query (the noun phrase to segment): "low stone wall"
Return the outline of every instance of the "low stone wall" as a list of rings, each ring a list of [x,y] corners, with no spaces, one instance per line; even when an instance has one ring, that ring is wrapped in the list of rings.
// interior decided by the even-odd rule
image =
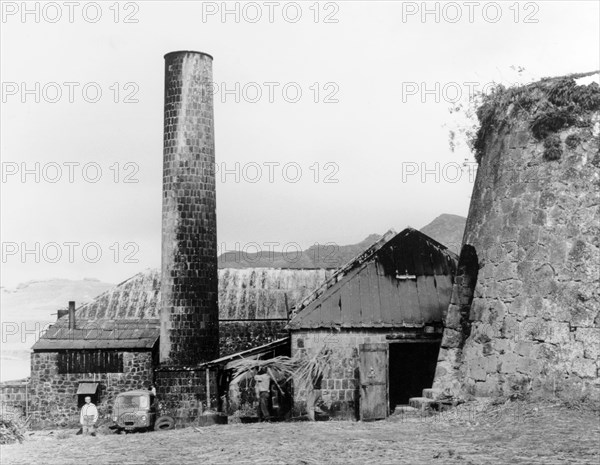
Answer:
[[[209,375],[211,395],[210,406],[207,406],[206,397],[206,370],[195,368],[176,368],[163,367],[155,369],[155,383],[159,400],[163,406],[164,413],[174,417],[178,427],[187,425],[196,422],[201,414],[208,408],[218,410],[219,402],[216,379],[216,375],[212,370]]]
[[[251,321],[229,320],[221,320],[219,323],[220,357],[225,356],[260,346],[288,336],[288,331],[284,329],[288,320],[261,320]]]
[[[59,374],[58,369],[58,352],[35,352],[31,354],[30,402],[29,412],[32,416],[32,424],[39,427],[54,426],[74,426],[79,423],[79,415],[77,389],[81,381],[99,383],[99,400],[97,404],[99,415],[99,422],[109,421],[114,397],[121,392],[138,389],[143,389],[147,383],[151,383],[153,378],[152,352],[122,352],[124,372],[120,373],[71,373]]]
[[[27,415],[28,405],[28,379],[0,383],[0,417],[5,418],[10,418],[15,416],[22,417]]]

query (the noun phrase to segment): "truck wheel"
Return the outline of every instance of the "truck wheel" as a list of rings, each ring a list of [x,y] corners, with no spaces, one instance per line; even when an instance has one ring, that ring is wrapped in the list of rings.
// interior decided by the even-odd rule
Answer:
[[[169,430],[173,429],[175,425],[175,421],[172,417],[168,416],[162,416],[157,419],[155,423],[154,428],[155,431],[164,430]]]

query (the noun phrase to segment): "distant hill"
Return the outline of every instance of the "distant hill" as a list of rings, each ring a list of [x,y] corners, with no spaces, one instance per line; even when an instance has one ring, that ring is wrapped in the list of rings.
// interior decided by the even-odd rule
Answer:
[[[236,251],[226,252],[218,257],[218,268],[260,268],[264,267],[273,268],[337,268],[345,264],[382,237],[378,234],[371,234],[359,243],[341,246],[333,243],[323,245],[313,246],[303,251],[298,251],[290,248],[286,253],[263,251],[256,253],[248,253]]]
[[[419,230],[447,247],[452,251],[459,254],[466,222],[466,218],[461,216],[449,214],[442,214],[436,218],[430,223]]]
[[[301,252],[290,249],[287,253],[263,251],[258,253],[244,253],[237,251],[225,252],[218,257],[218,268],[260,268],[264,267],[275,268],[336,268],[342,266],[382,237],[380,234],[371,234],[359,243],[347,245],[340,245],[336,244],[313,246]],[[421,229],[421,231],[446,246],[455,253],[459,253],[462,238],[466,222],[466,218],[457,215],[443,214]]]

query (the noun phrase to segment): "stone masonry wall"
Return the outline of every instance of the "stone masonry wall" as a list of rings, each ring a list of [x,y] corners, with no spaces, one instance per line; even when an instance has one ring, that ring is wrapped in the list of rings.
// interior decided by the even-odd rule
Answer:
[[[218,283],[217,260],[214,130],[212,86],[212,57],[203,53],[182,51],[165,55],[164,150],[163,183],[161,295],[160,318],[160,360],[162,365],[177,366],[192,366],[218,357]]]
[[[155,373],[155,383],[157,390],[157,395],[167,414],[175,418],[178,427],[187,425],[196,421],[203,411],[207,410],[206,393],[206,369],[196,369],[156,368]],[[219,400],[215,373],[211,370],[210,375],[210,409],[217,411],[219,406]]]
[[[220,356],[225,356],[260,346],[288,336],[289,334],[285,327],[287,324],[287,320],[238,321],[225,321],[221,320],[219,324]]]
[[[325,345],[333,351],[332,358],[333,362],[325,373],[320,385],[320,389],[315,390],[316,395],[322,399],[316,403],[320,408],[328,413],[331,418],[353,420],[358,418],[360,393],[359,386],[359,345],[365,343],[384,343],[389,342],[385,337],[393,332],[389,330],[351,330],[339,332],[332,332],[325,330],[316,330],[306,331],[293,331],[291,345],[292,357],[299,355],[311,357],[318,353]],[[299,415],[306,412],[306,392],[294,389],[294,414]]]
[[[574,86],[567,81],[549,81],[523,90],[523,94],[514,94],[511,104],[497,109],[497,119],[483,139],[484,147],[474,188],[463,243],[463,251],[449,309],[434,385],[482,396],[517,395],[555,396],[573,399],[600,399],[600,300],[598,282],[600,271],[599,185],[600,177],[598,85],[593,83],[589,89]],[[570,105],[561,106],[561,99],[570,99]],[[477,267],[468,266],[474,256]],[[595,104],[596,111],[583,111]],[[572,108],[584,108],[578,115]]]
[[[99,422],[110,420],[112,401],[117,394],[129,390],[142,389],[153,380],[152,352],[122,352],[124,373],[76,373],[58,374],[58,352],[35,352],[31,354],[31,368],[29,413],[33,415],[34,426],[73,426],[79,423],[79,416],[77,391],[80,381],[94,382],[99,383],[99,401],[97,405],[99,412]]]

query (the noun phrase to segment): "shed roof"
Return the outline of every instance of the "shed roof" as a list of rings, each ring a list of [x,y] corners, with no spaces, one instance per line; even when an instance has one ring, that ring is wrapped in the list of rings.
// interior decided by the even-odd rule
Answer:
[[[263,345],[232,354],[207,362],[200,364],[199,367],[204,367],[225,366],[230,362],[238,359],[251,358],[255,358],[266,353],[270,353],[279,348],[283,348],[289,346],[291,337],[287,336],[286,337],[273,341]]]
[[[458,257],[441,244],[413,228],[407,228],[400,233],[390,230],[380,240],[342,267],[322,285],[302,301],[294,311],[294,316],[288,325],[290,329],[325,328],[418,327],[427,323],[441,321],[450,299],[452,284]]]

